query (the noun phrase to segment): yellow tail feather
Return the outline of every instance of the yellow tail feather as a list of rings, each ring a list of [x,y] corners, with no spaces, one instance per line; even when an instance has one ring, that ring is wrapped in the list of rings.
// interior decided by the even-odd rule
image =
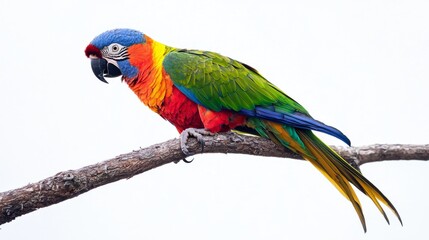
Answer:
[[[320,170],[325,176],[328,175],[330,181],[352,204],[360,220],[364,230],[366,233],[367,227],[366,229],[366,224],[363,212],[361,206],[360,202],[354,190],[351,186],[348,180],[340,172],[334,165],[330,159],[320,150],[315,146],[313,142],[309,141],[306,137],[301,138],[307,147],[314,157],[313,159],[305,159],[310,161],[313,165],[318,164],[325,166],[324,169]]]
[[[389,224],[389,220],[379,201],[390,208],[394,213],[402,224],[399,214],[391,202],[368,180],[359,172],[328,146],[320,140],[309,130],[305,130],[295,129],[297,136],[291,136],[290,130],[289,132],[280,124],[268,121],[264,121],[267,135],[275,142],[284,146],[299,154],[315,166],[339,191],[343,195],[351,202],[357,213],[366,233],[366,224],[360,202],[353,188],[350,184],[351,183],[358,189],[369,197],[377,207]]]

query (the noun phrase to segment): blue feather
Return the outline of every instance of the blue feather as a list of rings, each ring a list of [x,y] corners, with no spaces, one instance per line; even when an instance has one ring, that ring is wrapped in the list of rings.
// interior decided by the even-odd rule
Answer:
[[[260,118],[289,125],[289,126],[302,129],[313,130],[325,133],[335,137],[341,140],[350,146],[351,142],[342,132],[335,128],[327,125],[308,116],[298,112],[292,113],[284,113],[276,112],[273,107],[255,107],[255,110],[248,110],[244,109],[239,111],[241,113],[247,116]]]
[[[121,70],[122,75],[128,78],[132,78],[136,77],[138,73],[138,69],[130,64],[129,60],[127,59],[125,60],[117,61],[117,63],[119,67]]]
[[[103,33],[96,37],[91,43],[92,44],[101,50],[102,49],[106,46],[107,46],[113,43],[117,43],[128,47],[135,44],[140,43],[145,43],[146,41],[144,37],[143,33],[140,32],[135,30],[127,29],[113,29],[115,30],[110,30]]]
[[[189,98],[194,102],[197,104],[204,106],[197,98],[191,90],[183,86],[176,84],[175,85],[183,94]]]

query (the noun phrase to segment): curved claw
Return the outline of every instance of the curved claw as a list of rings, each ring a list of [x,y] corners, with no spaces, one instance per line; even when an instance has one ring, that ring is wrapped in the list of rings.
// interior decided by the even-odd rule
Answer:
[[[188,159],[184,158],[183,159],[175,161],[173,162],[176,164],[180,162],[181,161],[186,162],[184,163],[189,163],[193,162],[194,158],[190,159],[192,160],[186,160]]]
[[[194,158],[190,159],[192,160],[188,160],[185,158],[181,160],[184,161],[182,162],[189,163],[193,162]]]
[[[180,140],[181,148],[182,152],[186,155],[190,155],[190,153],[186,144],[187,144],[188,139],[191,137],[195,137],[197,140],[201,145],[202,146],[201,151],[202,152],[204,151],[204,147],[205,145],[203,137],[204,135],[207,136],[213,135],[213,133],[209,132],[210,131],[204,129],[188,128],[183,131],[180,136]]]

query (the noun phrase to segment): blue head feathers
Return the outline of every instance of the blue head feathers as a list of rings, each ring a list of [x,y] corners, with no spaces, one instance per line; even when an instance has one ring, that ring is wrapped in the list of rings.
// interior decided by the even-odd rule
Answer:
[[[128,47],[134,44],[141,43],[145,43],[145,39],[143,33],[140,32],[135,30],[129,29],[113,29],[115,30],[110,30],[103,33],[96,37],[91,43],[93,45],[100,49],[111,44],[112,43],[117,43]]]

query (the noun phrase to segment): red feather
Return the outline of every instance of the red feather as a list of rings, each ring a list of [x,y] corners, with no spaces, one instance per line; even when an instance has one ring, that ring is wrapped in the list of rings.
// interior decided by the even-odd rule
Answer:
[[[174,86],[172,86],[172,93],[169,97],[165,99],[162,107],[159,112],[162,117],[167,120],[175,126],[180,133],[187,128],[203,128],[204,126],[200,118],[198,111],[198,105],[190,100]]]
[[[98,58],[102,58],[102,55],[100,50],[95,46],[91,44],[90,44],[86,47],[85,51],[85,55],[89,58],[91,56],[96,56]]]

